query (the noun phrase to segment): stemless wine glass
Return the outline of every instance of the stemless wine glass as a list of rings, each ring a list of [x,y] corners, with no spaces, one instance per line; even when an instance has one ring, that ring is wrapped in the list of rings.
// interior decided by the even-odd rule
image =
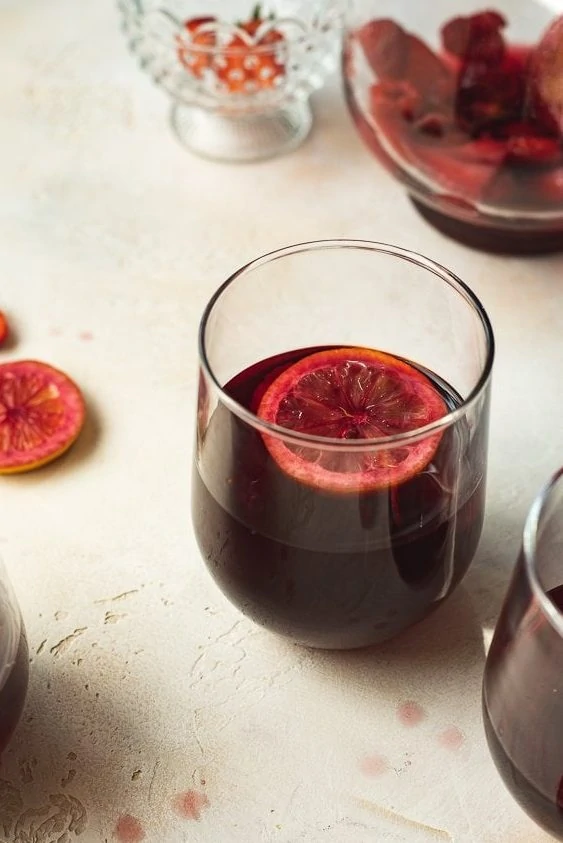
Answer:
[[[25,700],[28,684],[29,662],[28,648],[25,630],[19,607],[6,570],[0,559],[0,755],[6,747],[19,720]]]
[[[490,380],[493,357],[493,335],[487,315],[471,290],[446,268],[409,251],[377,243],[342,240],[300,244],[265,255],[234,273],[211,298],[200,323],[200,377],[192,505],[194,528],[203,557],[220,588],[241,611],[269,629],[307,645],[328,648],[351,648],[384,641],[426,615],[450,594],[465,573],[477,548],[483,521]],[[325,375],[299,380],[299,396],[307,403],[292,429],[279,414],[269,417],[265,409],[298,373],[315,367]],[[425,400],[444,409],[438,418],[402,430],[403,420],[415,405],[425,418]],[[388,413],[377,434],[369,424],[384,405]],[[326,418],[327,407],[333,434],[320,433],[316,420]],[[337,379],[317,395],[318,377]]]
[[[484,724],[490,751],[506,786],[530,816],[559,840],[563,840],[563,483],[563,469],[560,469],[534,502],[525,525],[522,549],[488,654],[484,676],[483,697]]]

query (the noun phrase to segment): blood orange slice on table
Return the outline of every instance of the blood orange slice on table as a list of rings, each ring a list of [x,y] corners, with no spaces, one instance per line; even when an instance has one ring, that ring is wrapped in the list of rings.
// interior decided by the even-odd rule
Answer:
[[[17,361],[0,365],[0,474],[18,473],[40,467],[60,456],[74,443],[82,428],[85,416],[85,407],[81,392],[71,379],[62,372],[46,364],[36,361]]]
[[[418,441],[355,451],[345,447],[344,443],[383,438],[416,430],[445,416],[448,410],[445,400],[425,374],[405,361],[385,353],[365,348],[338,348],[312,353],[288,368],[271,383],[262,397],[257,412],[258,417],[294,432],[343,440],[343,447],[323,448],[286,441],[276,435],[262,434],[265,444],[271,456],[284,472],[303,484],[329,492],[346,493],[383,489],[403,482],[424,469],[433,458],[441,438],[440,432],[429,435]]]
[[[4,313],[0,310],[0,346],[3,346],[7,339],[10,333],[8,321]]]

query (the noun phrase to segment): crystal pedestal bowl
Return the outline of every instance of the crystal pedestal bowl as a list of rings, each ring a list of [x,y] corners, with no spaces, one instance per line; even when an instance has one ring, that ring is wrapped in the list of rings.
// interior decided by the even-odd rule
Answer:
[[[313,120],[308,99],[311,93],[322,85],[327,73],[337,65],[343,20],[344,0],[275,0],[251,8],[249,1],[229,0],[118,0],[125,31],[131,48],[143,67],[172,98],[172,124],[181,141],[196,153],[218,160],[245,161],[269,157],[296,147],[308,134]]]

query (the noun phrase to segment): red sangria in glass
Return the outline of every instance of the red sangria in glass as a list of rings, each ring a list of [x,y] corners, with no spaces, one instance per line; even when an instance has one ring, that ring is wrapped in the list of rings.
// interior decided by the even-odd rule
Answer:
[[[427,5],[414,0],[356,0],[351,4],[343,60],[346,95],[351,114],[364,141],[386,167],[403,182],[420,213],[445,233],[474,246],[496,251],[529,252],[563,249],[563,15],[556,17],[546,7],[528,0],[499,0],[490,8],[471,2],[458,5],[442,0]]]
[[[267,628],[310,646],[349,649],[386,640],[429,613],[449,595],[464,575],[478,546],[484,509],[489,393],[494,341],[488,318],[474,294],[448,270],[422,257],[394,247],[358,241],[323,241],[291,247],[265,256],[237,271],[213,296],[203,316],[200,331],[200,375],[193,485],[193,524],[202,555],[217,584],[240,610]]]
[[[486,735],[493,759],[507,787],[525,811],[539,824],[559,840],[563,840],[563,491],[563,469],[561,469],[537,498],[532,507],[525,526],[522,548],[487,657],[483,688],[483,711]]]

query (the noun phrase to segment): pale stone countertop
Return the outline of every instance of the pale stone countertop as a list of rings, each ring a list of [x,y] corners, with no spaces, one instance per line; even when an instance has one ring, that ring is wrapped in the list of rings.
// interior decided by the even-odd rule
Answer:
[[[168,102],[127,53],[112,0],[3,0],[0,4],[0,230],[1,302],[17,330],[18,343],[0,359],[38,357],[66,370],[83,386],[90,414],[85,433],[67,457],[40,472],[1,480],[0,550],[19,595],[33,653],[27,709],[0,771],[0,838],[12,843],[135,841],[209,843],[365,843],[435,843],[539,843],[547,840],[506,793],[488,755],[480,719],[480,687],[485,651],[518,546],[523,519],[535,492],[563,459],[561,371],[563,367],[563,257],[512,260],[472,252],[437,234],[414,213],[401,189],[375,164],[355,135],[335,81],[316,100],[316,127],[309,141],[293,155],[251,167],[206,163],[182,149],[166,126]],[[464,585],[432,619],[378,650],[338,655],[293,647],[244,620],[219,593],[201,563],[189,522],[190,470],[196,377],[196,327],[204,302],[229,271],[260,253],[291,242],[322,237],[359,237],[401,244],[439,260],[462,276],[482,299],[495,325],[498,349],[494,379],[487,521],[478,555]],[[18,831],[7,818],[6,794],[22,798]],[[57,832],[51,795],[63,794]]]

